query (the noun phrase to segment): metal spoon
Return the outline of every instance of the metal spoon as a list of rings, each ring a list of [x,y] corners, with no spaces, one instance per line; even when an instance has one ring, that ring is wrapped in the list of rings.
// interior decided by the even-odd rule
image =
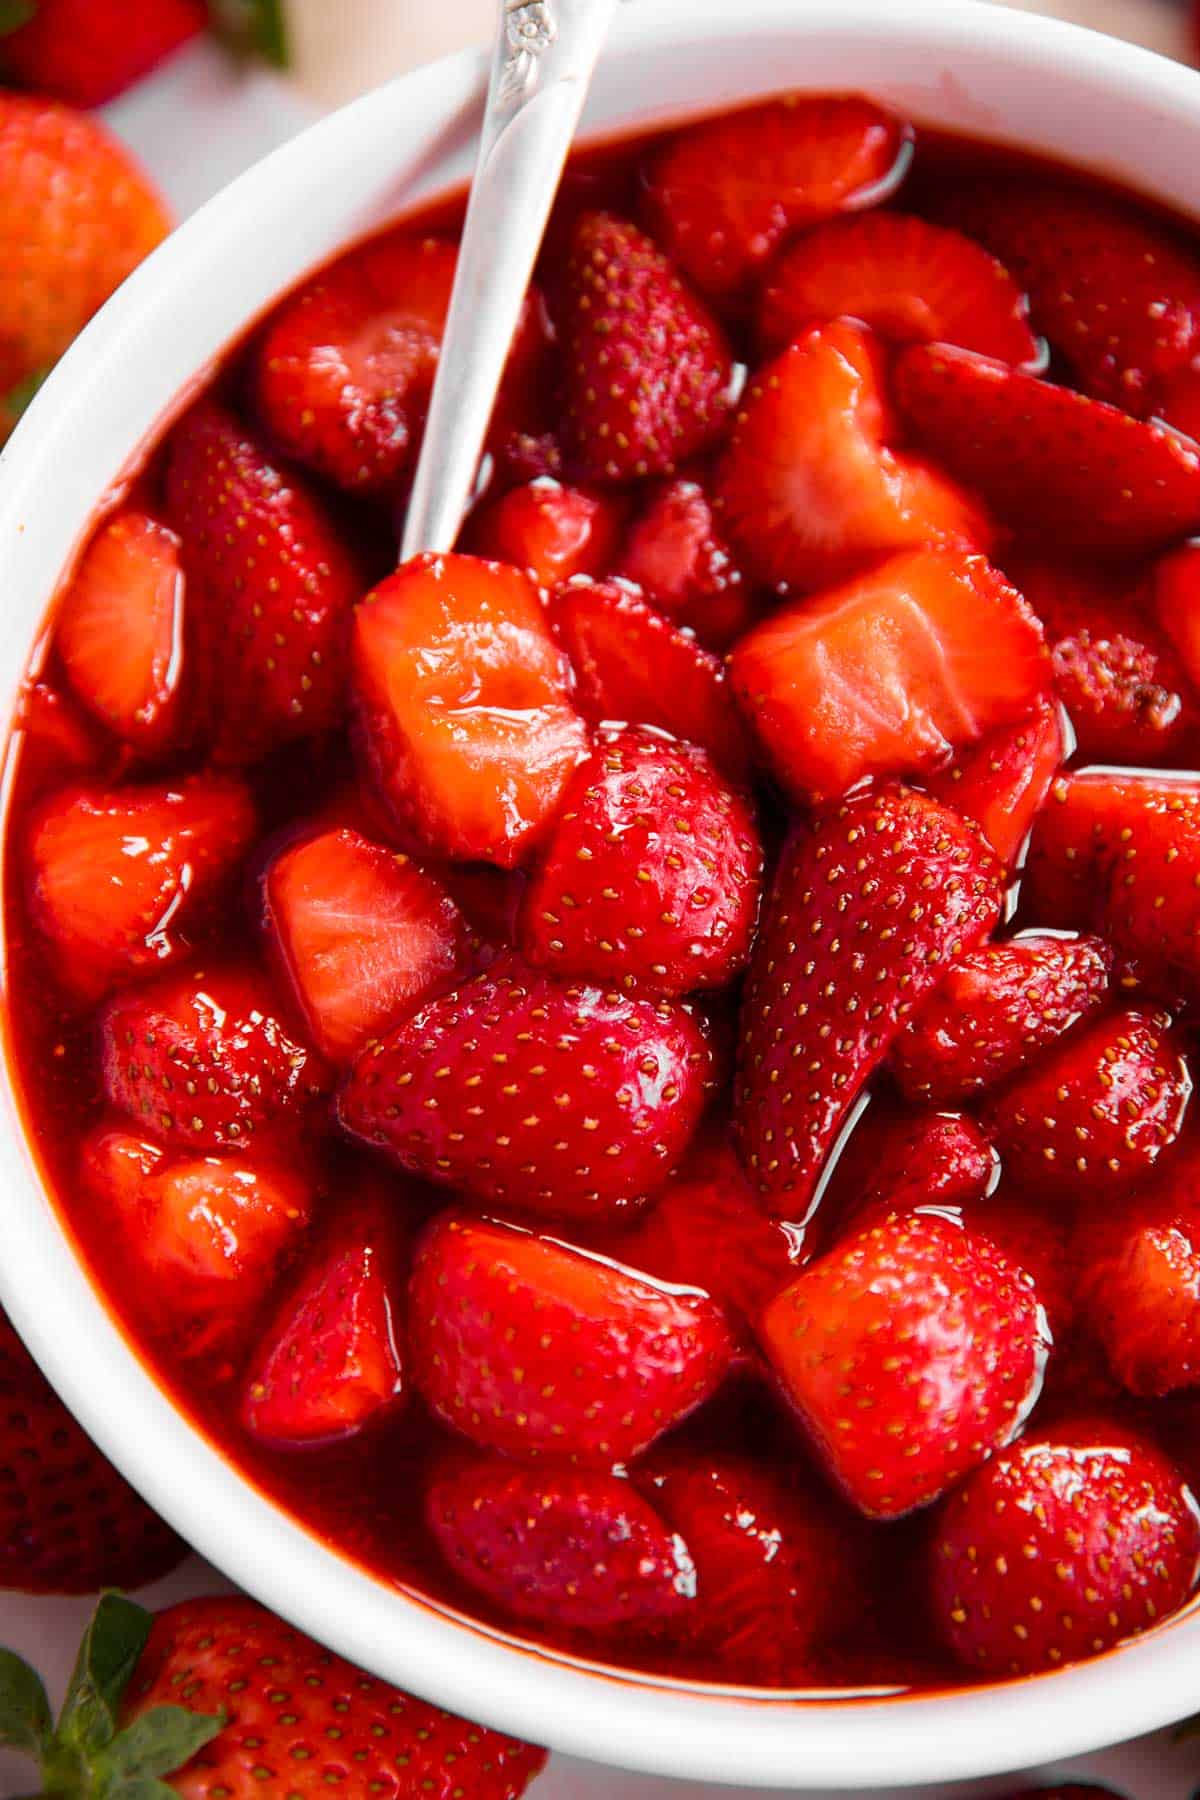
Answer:
[[[499,0],[499,22],[478,160],[470,194],[450,307],[402,542],[402,557],[453,548],[469,501],[496,395],[567,152],[618,0]]]

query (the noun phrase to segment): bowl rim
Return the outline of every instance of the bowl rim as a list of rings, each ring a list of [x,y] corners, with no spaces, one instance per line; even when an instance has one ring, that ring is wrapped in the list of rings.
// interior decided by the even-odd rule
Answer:
[[[7,1042],[0,1086],[0,1165],[10,1190],[10,1241],[0,1261],[0,1299],[54,1386],[107,1455],[188,1542],[252,1595],[358,1664],[483,1722],[576,1755],[636,1770],[744,1785],[856,1787],[965,1778],[1061,1758],[1134,1736],[1180,1718],[1197,1704],[1193,1658],[1163,1649],[1181,1621],[1086,1664],[1014,1683],[926,1695],[798,1702],[793,1698],[671,1681],[546,1653],[374,1578],[325,1545],[266,1496],[173,1404],[88,1279],[46,1190],[19,1105]],[[486,58],[471,50],[418,69],[330,114],[244,173],[185,222],[108,303],[56,368],[0,456],[0,545],[38,516],[39,492],[69,466],[72,438],[151,318],[179,299],[237,217],[323,177],[352,144],[387,142],[388,121],[406,104],[438,110],[469,138],[478,116]],[[621,8],[612,49],[631,56],[651,45],[751,39],[787,28],[799,37],[881,33],[940,56],[964,47],[1021,62],[1068,62],[1099,89],[1135,88],[1150,112],[1200,114],[1200,75],[1166,59],[1058,20],[976,0],[935,0],[915,17],[897,18],[893,0],[812,0],[800,15],[791,0],[751,0],[734,23],[719,0],[656,0],[655,6]],[[31,594],[16,623],[27,656],[46,602]],[[104,498],[93,491],[86,505],[68,495],[81,537]],[[8,1033],[6,920],[4,1034]],[[4,696],[9,718],[16,687]]]

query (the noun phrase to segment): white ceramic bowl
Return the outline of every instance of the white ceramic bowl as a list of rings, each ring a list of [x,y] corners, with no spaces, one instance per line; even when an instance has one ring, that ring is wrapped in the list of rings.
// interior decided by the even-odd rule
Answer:
[[[294,1524],[179,1415],[134,1354],[83,1273],[45,1194],[6,1074],[0,1092],[0,1185],[4,1194],[0,1296],[55,1385],[108,1455],[192,1544],[263,1601],[365,1667],[486,1722],[602,1762],[735,1784],[790,1787],[903,1783],[972,1776],[1050,1760],[1155,1728],[1194,1709],[1200,1691],[1200,1615],[1194,1613],[1108,1657],[1028,1682],[926,1697],[824,1701],[755,1696],[600,1669],[532,1650],[373,1580]],[[51,378],[0,459],[0,717],[8,717],[49,597],[99,505],[146,441],[251,319],[341,245],[466,175],[481,98],[482,60],[468,54],[419,71],[328,118],[236,181],[173,236],[104,309]],[[584,133],[608,133],[786,88],[866,91],[912,118],[1063,156],[1200,215],[1200,75],[1144,52],[1048,19],[965,0],[908,7],[880,0],[645,0],[624,10],[589,104]]]

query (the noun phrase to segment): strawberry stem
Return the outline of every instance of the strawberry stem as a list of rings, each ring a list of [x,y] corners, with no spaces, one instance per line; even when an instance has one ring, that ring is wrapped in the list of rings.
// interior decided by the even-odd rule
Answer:
[[[212,29],[231,47],[240,53],[256,56],[279,68],[285,68],[290,60],[282,0],[208,0]]]
[[[36,11],[36,0],[0,0],[0,36],[13,32],[32,18]]]

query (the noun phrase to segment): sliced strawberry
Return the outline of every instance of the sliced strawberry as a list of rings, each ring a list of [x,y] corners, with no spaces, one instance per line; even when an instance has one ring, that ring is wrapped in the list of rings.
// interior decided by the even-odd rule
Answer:
[[[783,852],[750,971],[743,1008],[734,1119],[739,1149],[762,1193],[789,1196],[789,1211],[801,1215],[847,1115],[915,1005],[936,986],[944,967],[988,934],[1000,916],[1000,869],[976,828],[925,796],[897,787],[866,793],[798,828]]]
[[[704,752],[639,725],[601,729],[590,758],[580,766],[565,792],[562,811],[526,895],[519,931],[520,946],[529,960],[557,975],[587,977],[629,990],[677,994],[728,984],[747,962],[758,914],[762,853],[751,804],[718,776]]]
[[[434,380],[457,261],[456,247],[450,240],[415,236],[403,228],[387,233],[346,254],[287,298],[269,319],[253,356],[252,379],[258,410],[273,439],[285,453],[351,491],[378,493],[391,490],[415,455]],[[534,293],[526,301],[509,364],[509,386],[520,383],[541,349],[540,301]]]
[[[942,198],[941,211],[1000,257],[1029,293],[1034,326],[1045,333],[1073,370],[1085,391],[1141,417],[1155,410],[1162,379],[1189,363],[1200,347],[1200,261],[1148,213],[1100,193],[1053,181],[1041,170],[1035,179],[970,181]]]
[[[274,1446],[304,1446],[342,1440],[393,1414],[403,1395],[402,1359],[398,1341],[402,1303],[402,1280],[395,1222],[389,1202],[370,1192],[341,1198],[335,1222],[279,1308],[250,1359],[242,1394],[240,1421],[253,1438]]]
[[[447,1563],[462,1581],[510,1618],[533,1620],[555,1631],[605,1637],[677,1637],[689,1632],[696,1607],[696,1573],[685,1542],[628,1480],[618,1475],[549,1467],[523,1470],[500,1458],[478,1458],[437,1475],[426,1496],[425,1514],[429,1529]]]
[[[926,447],[1019,531],[1045,535],[1056,547],[1114,555],[1153,551],[1200,529],[1200,447],[1160,425],[1137,420],[1115,408],[949,345],[910,347],[899,354],[893,379],[898,403]]]
[[[1200,686],[1200,546],[1188,544],[1160,560],[1153,573],[1151,585],[1152,606],[1159,622],[1178,658],[1190,687],[1183,684],[1186,697],[1181,710],[1187,713],[1186,724],[1195,729],[1197,709],[1195,692]]]
[[[551,587],[574,576],[604,576],[613,565],[619,542],[624,510],[617,499],[543,477],[514,488],[472,518],[468,528],[469,545],[477,555],[523,568],[540,586]]]
[[[1113,953],[1099,938],[1059,938],[1030,935],[1007,943],[983,945],[959,959],[930,999],[914,1014],[896,1041],[891,1067],[904,1092],[914,1100],[938,1106],[955,1104],[992,1087],[1033,1060],[1041,1051],[1102,1006],[1108,993]]]
[[[693,631],[703,644],[718,652],[724,651],[754,623],[759,611],[751,588],[716,526],[708,496],[699,482],[680,478],[660,486],[630,529],[617,568],[617,574],[639,587],[653,604],[678,624]]]
[[[575,581],[560,590],[552,608],[552,621],[576,671],[578,704],[586,717],[595,723],[615,721],[655,726],[701,746],[728,777],[740,782],[747,778],[751,760],[747,735],[720,659],[648,604],[637,591],[620,581]]]
[[[1025,714],[1049,676],[1040,628],[1016,591],[983,558],[956,551],[923,549],[892,557],[865,576],[772,615],[737,645],[729,661],[734,689],[783,784],[796,799],[810,802],[839,797],[868,775],[914,772],[944,764],[956,749]]]
[[[930,1596],[935,1619],[948,1646],[967,1668],[992,1677],[1027,1674],[1094,1655],[1170,1616],[1193,1592],[1200,1549],[1200,1525],[1196,1505],[1177,1468],[1158,1451],[1111,1421],[1090,1418],[1027,1436],[995,1456],[951,1497],[937,1523],[931,1547]]]
[[[1122,769],[1095,768],[1061,775],[1052,783],[1047,800],[1035,823],[1022,880],[1022,909],[1032,922],[1068,929],[1089,929],[1103,917],[1110,873],[1125,829],[1145,809],[1185,819],[1200,808],[1200,780],[1175,772],[1148,773]]]
[[[142,751],[154,752],[176,743],[181,734],[185,676],[184,595],[180,541],[176,533],[143,512],[126,510],[103,524],[86,549],[57,614],[55,641],[72,688],[93,714],[117,736]]]
[[[857,319],[891,342],[948,342],[1036,373],[1045,363],[1045,349],[1029,327],[1027,300],[1005,268],[970,238],[903,213],[879,211],[829,222],[802,237],[776,260],[762,291],[758,313],[759,337],[766,355],[777,354],[815,324],[843,317]]]
[[[1069,1199],[1083,1187],[1093,1197],[1123,1193],[1147,1175],[1159,1157],[1179,1136],[1191,1092],[1191,1076],[1179,1045],[1164,1018],[1131,1010],[1101,1021],[1072,1036],[1013,1082],[989,1108],[990,1124],[1008,1174],[1039,1193]]]
[[[1037,1399],[1050,1344],[1031,1276],[1010,1263],[989,1241],[934,1213],[895,1217],[853,1235],[808,1269],[762,1316],[761,1335],[779,1384],[799,1415],[833,1480],[852,1504],[871,1518],[896,1518],[937,1498],[1017,1432]],[[870,1397],[866,1407],[854,1403],[855,1396]]]
[[[837,582],[890,552],[947,541],[985,548],[988,528],[977,507],[955,485],[914,456],[901,455],[886,446],[893,430],[883,397],[883,367],[879,343],[861,326],[841,320],[814,328],[755,376],[743,397],[731,443],[718,468],[714,487],[716,518],[751,577],[768,585],[804,591]]]
[[[817,1218],[826,1243],[890,1218],[933,1207],[945,1212],[959,1211],[979,1201],[994,1185],[998,1167],[996,1155],[976,1121],[961,1113],[929,1113],[914,1119],[909,1114],[889,1121],[879,1131],[856,1131],[836,1171]]]
[[[27,845],[28,889],[32,918],[52,950],[55,977],[74,1000],[95,1001],[112,987],[184,957],[212,923],[257,832],[255,807],[248,789],[236,778],[203,773],[174,784],[105,789],[77,785],[57,791],[29,819]]]
[[[865,98],[795,95],[710,118],[671,137],[648,171],[646,200],[655,233],[691,278],[708,293],[734,299],[745,291],[779,242],[792,232],[843,212],[874,204],[898,184],[907,166],[909,134],[900,122]]]
[[[1060,704],[1044,696],[1024,718],[989,732],[979,744],[957,756],[950,768],[929,778],[929,791],[965,816],[976,820],[1002,862],[1010,868],[1017,863],[1034,821],[1070,748]]]
[[[70,697],[42,679],[22,690],[13,729],[20,732],[20,755],[15,774],[22,796],[29,799],[70,779],[93,774],[105,759],[100,736],[89,716],[79,709]]]
[[[218,1150],[248,1144],[262,1129],[299,1114],[321,1091],[325,1074],[312,1052],[289,1036],[277,1018],[267,985],[255,971],[235,965],[164,976],[108,1003],[100,1019],[103,1081],[110,1103],[169,1144],[189,1148]]]
[[[652,241],[626,221],[606,213],[584,214],[576,227],[565,274],[565,295],[559,327],[564,358],[569,458],[583,479],[615,482],[673,472],[679,463],[709,446],[731,423],[732,357],[722,329],[702,301],[686,290],[675,268]]]
[[[213,1156],[173,1161],[156,1146],[110,1125],[98,1125],[82,1144],[81,1179],[90,1203],[110,1225],[134,1279],[129,1283],[140,1315],[154,1335],[169,1340],[175,1350],[191,1355],[222,1348],[239,1339],[310,1220],[314,1202],[313,1183],[299,1170],[279,1163]]]
[[[410,1295],[409,1334],[413,1379],[436,1415],[481,1445],[526,1459],[549,1456],[607,1467],[633,1458],[715,1392],[729,1367],[733,1344],[721,1310],[704,1294],[660,1285],[620,1265],[504,1225],[443,1216],[428,1229],[416,1256]]]
[[[403,856],[372,842],[352,829],[333,829],[290,846],[271,862],[263,881],[264,922],[275,957],[290,982],[314,1043],[331,1060],[344,1060],[435,991],[449,986],[468,969],[472,940],[465,920],[443,885]]]
[[[689,1141],[703,1107],[713,1059],[702,1024],[684,1006],[551,979],[508,957],[474,980],[427,1004],[359,1057],[339,1098],[340,1123],[354,1136],[380,1149],[409,1172],[487,1199],[558,1217],[603,1218],[642,1197],[665,1180]]]
[[[353,683],[363,759],[401,834],[419,852],[510,867],[522,858],[551,821],[569,777],[586,748],[586,731],[569,698],[569,665],[549,632],[533,581],[513,568],[461,555],[417,557],[379,585],[355,611]]]
[[[1200,883],[1200,793],[1181,785],[1153,789],[1148,782],[1138,795],[1140,805],[1128,806],[1121,812],[1104,918],[1110,935],[1119,948],[1155,966],[1168,965],[1193,981],[1200,973],[1200,907],[1196,904]]]

